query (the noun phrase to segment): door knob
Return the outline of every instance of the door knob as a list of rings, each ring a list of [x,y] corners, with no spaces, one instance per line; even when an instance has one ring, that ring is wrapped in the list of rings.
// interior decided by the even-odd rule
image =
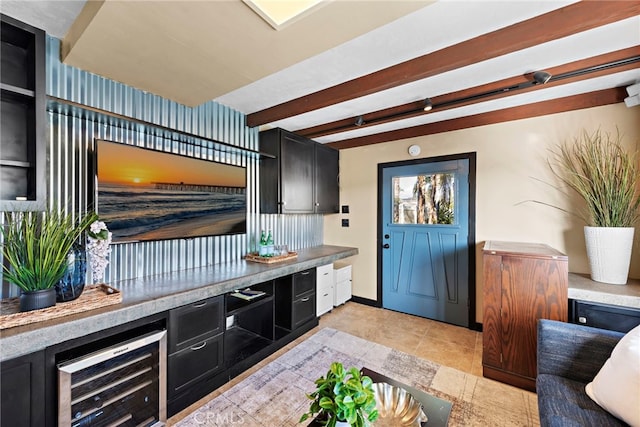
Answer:
[[[390,247],[391,246],[387,243],[386,245],[385,243],[382,247],[385,249],[389,249]]]

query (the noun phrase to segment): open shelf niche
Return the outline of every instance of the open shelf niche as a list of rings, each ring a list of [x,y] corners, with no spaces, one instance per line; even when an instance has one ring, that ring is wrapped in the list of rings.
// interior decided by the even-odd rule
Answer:
[[[264,295],[248,301],[234,296],[230,293],[225,295],[225,305],[226,327],[224,342],[224,353],[225,365],[230,366],[256,353],[272,344],[275,338],[274,329],[274,280],[251,286],[252,290],[263,291]]]

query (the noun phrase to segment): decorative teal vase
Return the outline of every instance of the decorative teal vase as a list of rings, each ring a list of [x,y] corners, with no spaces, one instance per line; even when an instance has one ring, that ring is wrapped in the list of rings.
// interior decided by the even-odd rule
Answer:
[[[57,302],[65,302],[74,300],[80,296],[84,289],[86,278],[86,273],[87,263],[86,254],[82,247],[74,247],[68,255],[68,259],[67,268],[64,275],[55,286]]]

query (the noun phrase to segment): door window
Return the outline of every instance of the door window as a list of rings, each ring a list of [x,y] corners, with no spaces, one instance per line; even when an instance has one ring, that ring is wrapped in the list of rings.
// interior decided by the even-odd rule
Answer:
[[[393,224],[426,224],[430,225],[445,224],[455,224],[455,174],[451,173],[430,174],[407,176],[392,176],[393,193]]]

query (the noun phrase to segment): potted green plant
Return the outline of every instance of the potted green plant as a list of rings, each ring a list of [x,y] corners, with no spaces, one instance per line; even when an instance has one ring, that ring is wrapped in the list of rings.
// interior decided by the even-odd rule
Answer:
[[[300,423],[319,414],[318,420],[324,425],[331,427],[344,425],[361,427],[367,426],[378,418],[378,414],[372,380],[367,376],[362,375],[360,371],[355,367],[345,370],[342,364],[338,362],[334,362],[325,376],[321,377],[315,381],[317,387],[315,391],[306,395],[312,401],[308,412],[302,415],[299,421]]]
[[[556,176],[584,200],[586,209],[582,216],[587,225],[584,229],[587,254],[590,264],[592,280],[612,284],[626,284],[629,270],[634,233],[634,226],[640,216],[640,194],[638,194],[639,172],[637,150],[633,152],[628,151],[623,147],[619,131],[614,135],[604,132],[599,129],[591,133],[585,130],[570,143],[566,143],[553,153],[549,163]]]
[[[25,212],[4,212],[4,224],[0,228],[2,236],[3,272],[6,280],[16,285],[21,289],[20,304],[20,311],[29,311],[55,305],[56,299],[55,286],[64,275],[67,265],[67,257],[74,243],[97,217],[95,213],[88,213],[81,219],[74,219],[71,215],[53,210],[42,212],[31,211]]]

